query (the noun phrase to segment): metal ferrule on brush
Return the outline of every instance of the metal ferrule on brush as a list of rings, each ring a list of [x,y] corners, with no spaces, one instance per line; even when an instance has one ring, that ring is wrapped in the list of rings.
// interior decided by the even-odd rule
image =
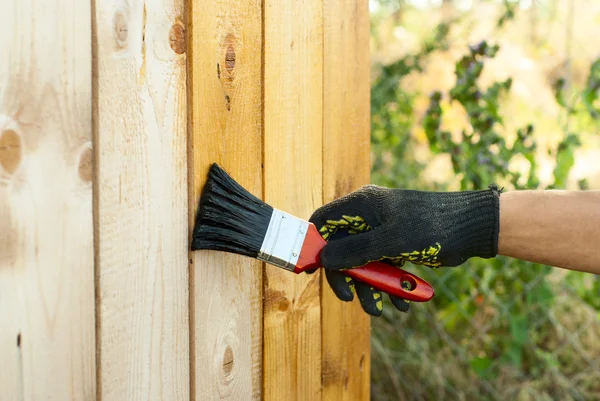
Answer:
[[[309,225],[307,221],[298,218],[277,209],[273,209],[273,213],[270,220],[260,251],[258,255],[258,259],[290,271],[294,271],[299,258]]]

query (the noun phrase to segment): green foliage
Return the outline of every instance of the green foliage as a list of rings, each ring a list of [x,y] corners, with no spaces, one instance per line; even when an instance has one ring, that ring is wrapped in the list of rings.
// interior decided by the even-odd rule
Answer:
[[[502,27],[509,21],[515,18],[515,11],[518,7],[518,3],[514,2],[509,2],[508,0],[504,0],[504,12],[500,18],[498,20],[497,25],[498,27]]]
[[[566,276],[566,284],[583,300],[595,309],[600,311],[600,276],[592,276],[576,273],[572,273]]]
[[[413,156],[414,146],[413,142],[409,135],[398,135],[399,132],[409,132],[415,123],[414,109],[413,105],[416,94],[403,90],[399,82],[413,71],[422,72],[428,56],[438,50],[447,49],[448,25],[440,24],[432,36],[424,45],[422,51],[417,54],[407,56],[391,64],[382,67],[371,89],[371,131],[373,154],[373,179],[382,185],[393,185],[399,180],[410,181],[415,172],[423,170],[424,166],[416,161]],[[396,163],[400,159],[403,163]]]
[[[592,117],[596,118],[600,117],[600,58],[592,64],[586,87],[583,93],[583,101],[587,110]]]
[[[526,186],[530,188],[538,186],[535,157],[536,143],[532,139],[534,127],[530,124],[517,132],[517,140],[510,146],[498,129],[504,122],[499,112],[502,95],[510,91],[512,79],[494,83],[487,89],[481,89],[478,84],[478,79],[483,71],[485,58],[494,58],[499,48],[497,45],[492,46],[484,41],[469,48],[469,53],[456,63],[456,83],[449,93],[449,99],[462,105],[468,117],[469,125],[462,130],[460,143],[453,142],[451,132],[440,130],[442,115],[441,103],[442,95],[439,91],[431,95],[429,108],[424,119],[424,127],[432,151],[436,153],[446,153],[450,155],[454,172],[462,175],[461,189],[482,189],[500,177],[509,179],[512,185],[519,189],[520,173],[508,169],[508,164],[515,155],[522,155],[529,161],[530,167]]]
[[[534,128],[532,124],[518,130],[514,143],[508,143],[500,129],[504,122],[500,112],[502,97],[511,90],[512,79],[493,83],[486,89],[481,88],[479,81],[486,60],[495,57],[500,47],[484,41],[468,48],[468,53],[455,64],[456,83],[446,95],[450,102],[458,102],[464,110],[469,124],[461,130],[459,142],[454,140],[452,133],[440,129],[444,114],[441,104],[444,94],[435,91],[430,98],[430,105],[424,118],[424,128],[433,154],[445,153],[450,156],[454,173],[461,177],[460,190],[481,189],[495,182],[507,182],[517,189],[538,187],[535,153],[537,145],[533,137]],[[458,303],[447,296],[441,303],[443,314],[446,301],[451,311],[457,308],[462,313],[456,313],[448,320],[449,328],[460,328],[467,324],[478,309],[477,296],[473,296],[473,287],[502,315],[508,304],[508,319],[496,321],[491,329],[495,336],[479,346],[486,356],[474,359],[476,371],[482,374],[481,365],[493,355],[497,363],[486,367],[485,372],[493,373],[506,362],[526,371],[540,361],[531,351],[528,327],[532,306],[550,307],[553,296],[552,288],[544,282],[550,270],[527,262],[509,261],[499,258],[493,261],[470,260],[464,267],[431,278],[433,282],[442,281],[447,293],[458,294]],[[565,179],[572,165],[568,159],[576,142],[571,141],[563,143],[557,154],[561,157],[560,170]],[[520,185],[521,173],[509,168],[510,161],[517,156],[523,156],[531,164],[525,185]],[[476,277],[480,278],[478,283],[474,282]]]
[[[567,183],[568,176],[574,164],[574,152],[577,147],[581,146],[581,142],[579,136],[576,134],[568,133],[560,143],[556,152],[556,166],[554,170],[554,183],[548,189],[560,188],[564,188]]]
[[[560,362],[548,348],[549,335],[555,331],[547,316],[556,305],[558,293],[550,278],[553,269],[547,266],[498,257],[490,260],[472,259],[460,267],[433,271],[427,269],[407,267],[433,285],[438,295],[433,304],[413,306],[409,315],[397,330],[408,336],[429,333],[435,326],[446,338],[427,335],[427,344],[414,340],[393,339],[388,327],[399,319],[396,311],[388,303],[381,320],[374,320],[375,344],[386,353],[403,352],[416,344],[440,355],[447,351],[447,344],[456,344],[456,351],[464,354],[464,365],[455,368],[470,379],[477,390],[472,396],[478,398],[479,392],[490,393],[485,388],[486,380],[511,375],[542,381]],[[515,189],[540,188],[536,158],[537,143],[534,134],[534,124],[528,124],[516,131],[513,142],[507,139],[501,109],[503,97],[511,91],[512,79],[496,82],[483,89],[479,82],[486,61],[495,57],[500,47],[483,41],[468,48],[466,53],[455,65],[455,84],[448,92],[434,91],[429,97],[429,106],[421,122],[432,154],[449,156],[454,174],[461,177],[460,190],[481,189],[493,183],[501,183]],[[393,187],[418,187],[434,190],[445,190],[446,185],[430,185],[419,179],[425,166],[414,159],[415,139],[410,133],[418,123],[414,113],[414,101],[418,93],[402,89],[402,79],[413,73],[421,72],[430,54],[447,48],[448,26],[442,24],[418,54],[408,56],[381,68],[372,89],[372,138],[373,160],[372,181],[376,184]],[[569,130],[569,120],[584,112],[593,120],[600,111],[600,60],[592,66],[586,88],[580,95],[584,107],[578,110],[570,104],[564,90],[564,80],[555,84],[556,102],[566,111],[565,136],[556,148],[549,151],[556,159],[554,182],[549,188],[564,188],[574,163],[574,152],[581,144],[579,136]],[[600,280],[590,281],[581,274],[567,274],[567,280],[577,295],[592,307],[600,311]],[[468,123],[457,133],[442,129],[445,114],[444,101],[461,105]],[[514,157],[524,157],[530,167],[526,176],[509,166]],[[439,380],[431,378],[422,390],[424,394],[440,386]],[[449,372],[444,385],[451,388],[455,384]],[[404,371],[417,371],[418,367],[407,362]],[[402,381],[392,381],[395,388],[401,393]],[[389,372],[392,356],[386,356]],[[485,316],[484,323],[478,322],[481,316]]]

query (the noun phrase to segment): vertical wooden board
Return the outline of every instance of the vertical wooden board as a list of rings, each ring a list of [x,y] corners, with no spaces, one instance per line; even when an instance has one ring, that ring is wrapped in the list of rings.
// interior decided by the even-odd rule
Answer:
[[[188,17],[190,28],[190,61],[189,65],[191,98],[190,213],[192,229],[200,196],[210,165],[216,161],[237,181],[253,194],[262,198],[262,20],[260,0],[231,1],[221,0],[208,2],[190,2]],[[252,258],[221,252],[201,250],[191,254],[193,278],[193,352],[192,359],[194,395],[196,400],[261,400],[262,332],[262,264]]]
[[[0,397],[3,401],[24,400],[93,400],[95,395],[94,277],[92,182],[91,3],[69,0],[9,0],[2,2],[0,14],[0,370]]]
[[[324,0],[324,96],[323,187],[323,197],[325,203],[347,194],[369,183],[370,167],[370,97],[369,18],[368,1]],[[368,315],[361,309],[358,299],[349,304],[338,300],[323,276],[322,304],[323,324],[323,399],[329,401],[370,400],[370,323]]]
[[[265,200],[273,206],[306,220],[322,202],[323,32],[322,0],[306,0],[294,2],[265,0],[264,7],[264,70],[265,99],[264,104],[265,137],[264,141],[265,179]],[[265,400],[317,400],[321,398],[321,338],[320,273],[296,275],[267,264],[265,278],[264,323],[264,384]]]
[[[185,31],[183,23],[183,2],[179,0],[159,0],[151,2],[140,0],[95,1],[95,121],[97,173],[97,283],[99,374],[99,395],[102,400],[189,400],[188,254],[187,119],[185,60]]]

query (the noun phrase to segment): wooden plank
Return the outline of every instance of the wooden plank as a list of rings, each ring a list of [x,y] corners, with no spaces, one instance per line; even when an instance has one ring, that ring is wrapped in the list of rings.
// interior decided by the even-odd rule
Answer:
[[[187,139],[186,66],[183,0],[164,0],[149,2],[141,0],[95,1],[95,103],[96,154],[98,162],[97,181],[97,290],[99,350],[99,400],[189,400],[188,249]]]
[[[94,277],[92,183],[91,15],[90,2],[62,0],[9,0],[2,2],[0,17],[0,167],[0,396],[3,401],[24,400],[92,400],[95,394]]]
[[[188,20],[191,24],[190,41],[191,122],[190,189],[190,229],[197,211],[197,205],[210,164],[217,162],[242,185],[257,196],[262,197],[262,13],[261,0],[230,1],[221,0],[208,2],[189,2]],[[214,251],[197,251],[192,254],[194,332],[192,336],[193,392],[196,400],[261,400],[262,333],[262,264],[251,258]]]
[[[264,117],[265,199],[273,206],[305,219],[322,203],[322,180],[323,28],[322,0],[307,0],[295,2],[265,0],[264,11],[265,48],[264,63]],[[266,270],[264,313],[264,396],[267,401],[317,400],[321,398],[321,340],[320,273],[296,275],[269,265]]]
[[[369,182],[370,162],[369,144],[370,140],[370,93],[369,20],[368,1],[324,0],[324,90],[326,94],[323,105],[324,115],[323,168],[323,198],[325,203],[354,191]],[[359,302],[345,303],[338,300],[329,286],[323,274],[322,306],[323,322],[323,399],[333,401],[370,400],[370,323],[368,315],[362,311]]]

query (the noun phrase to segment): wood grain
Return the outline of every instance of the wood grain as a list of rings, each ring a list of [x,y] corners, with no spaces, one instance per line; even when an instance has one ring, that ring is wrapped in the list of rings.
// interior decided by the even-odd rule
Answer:
[[[92,178],[92,108],[90,3],[70,0],[9,0],[2,2],[0,17],[0,155],[0,395],[1,401],[34,400],[93,400],[95,394],[94,278]]]
[[[357,189],[369,182],[370,158],[369,146],[370,138],[370,93],[369,22],[368,1],[324,0],[324,105],[323,178],[323,198],[326,203]],[[370,400],[370,322],[367,314],[363,312],[357,299],[349,304],[338,300],[323,276],[322,290],[323,338],[323,401]]]
[[[183,0],[159,0],[151,2],[140,0],[95,1],[95,124],[97,172],[97,287],[99,366],[99,398],[103,400],[189,400],[188,236],[187,143],[186,63]]]
[[[322,204],[323,49],[323,25],[322,0],[308,0],[293,2],[265,0],[264,7],[264,88],[264,119],[265,199],[273,206],[307,220],[315,208]],[[320,273],[296,275],[278,268],[266,265],[264,312],[264,399],[276,401],[317,400],[321,398],[321,336]]]
[[[262,12],[260,0],[231,1],[221,0],[208,2],[189,2],[188,18],[191,25],[189,66],[191,99],[190,176],[190,229],[197,211],[197,205],[210,164],[217,162],[250,192],[262,198],[262,174],[261,169],[262,143]],[[202,250],[192,253],[193,323],[192,387],[196,400],[261,400],[262,329],[262,264],[251,258],[219,252]]]

